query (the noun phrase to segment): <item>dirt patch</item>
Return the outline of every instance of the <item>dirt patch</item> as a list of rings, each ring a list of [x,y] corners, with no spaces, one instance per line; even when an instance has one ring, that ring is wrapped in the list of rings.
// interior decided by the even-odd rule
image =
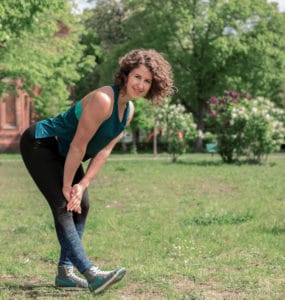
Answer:
[[[173,290],[184,297],[186,299],[213,299],[217,300],[238,299],[246,299],[246,295],[245,295],[238,290],[223,290],[218,287],[220,283],[216,282],[210,282],[206,283],[196,282],[190,279],[181,278],[174,280],[173,286]]]
[[[206,182],[204,181],[198,181],[200,180],[195,181],[195,185],[193,185],[193,190],[194,190],[199,194],[207,196],[222,196],[227,195],[240,194],[240,191],[238,187],[231,186],[229,183],[221,180],[216,180],[212,178],[209,178]],[[211,189],[208,189],[210,185]]]
[[[241,292],[242,291],[236,290],[222,290],[216,287],[215,288],[215,283],[211,283],[207,284],[203,283],[198,283],[196,287],[201,290],[204,290],[204,297],[206,297],[206,299],[221,299],[225,300],[230,299],[247,299],[246,295]]]
[[[29,280],[17,278],[8,275],[0,277],[1,282],[0,291],[0,298],[9,300],[20,299],[51,299],[59,295],[59,291],[51,284],[47,284],[43,283],[40,279],[35,279]],[[5,298],[1,298],[3,292],[4,296],[5,294]],[[66,297],[70,297],[70,294],[66,296]]]
[[[159,300],[165,299],[165,297],[163,294],[153,290],[145,290],[145,286],[143,284],[135,283],[131,283],[124,289],[120,289],[118,293],[120,299],[125,300],[142,300],[146,299]]]
[[[195,287],[195,282],[192,280],[183,278],[179,280],[178,279],[174,280],[173,287],[174,290],[182,294],[192,292]]]

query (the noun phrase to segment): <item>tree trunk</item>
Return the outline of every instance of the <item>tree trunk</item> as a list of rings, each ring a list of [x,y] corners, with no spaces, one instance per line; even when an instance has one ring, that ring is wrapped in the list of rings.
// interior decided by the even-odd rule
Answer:
[[[137,153],[137,146],[139,139],[139,130],[133,130],[132,133],[132,151],[133,153]]]
[[[154,129],[153,133],[154,131],[153,139],[153,154],[155,158],[157,155],[157,129],[155,124]]]
[[[204,120],[206,115],[207,109],[207,104],[205,100],[199,99],[198,101],[199,105],[198,103],[199,110],[198,108],[197,125],[197,129],[198,131],[203,133],[205,130],[205,122]],[[204,151],[203,146],[203,140],[201,136],[199,135],[196,141],[195,148],[195,152],[202,152]]]
[[[127,151],[127,147],[125,142],[122,142],[121,145],[121,150],[122,152],[126,152]]]

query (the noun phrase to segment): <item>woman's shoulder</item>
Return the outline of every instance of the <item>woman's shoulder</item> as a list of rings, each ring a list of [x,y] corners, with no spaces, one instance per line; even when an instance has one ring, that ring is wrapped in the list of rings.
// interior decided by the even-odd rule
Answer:
[[[104,86],[94,90],[88,94],[83,98],[82,103],[83,108],[99,110],[108,114],[109,114],[112,109],[114,100],[114,94],[113,90],[111,86]]]
[[[88,98],[87,99],[95,101],[109,102],[113,100],[114,98],[114,92],[112,86],[103,86],[101,87],[96,89],[92,91],[86,96],[82,99]]]

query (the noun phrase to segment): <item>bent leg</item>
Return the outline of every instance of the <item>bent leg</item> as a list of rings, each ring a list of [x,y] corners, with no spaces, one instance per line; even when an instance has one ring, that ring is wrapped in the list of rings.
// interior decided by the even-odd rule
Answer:
[[[89,203],[88,192],[86,189],[83,194],[83,195],[81,203],[81,214],[75,213],[77,212],[73,212],[73,220],[79,237],[81,240],[84,232],[85,226],[85,225],[89,209]],[[59,265],[73,265],[69,257],[68,258],[69,253],[64,250],[64,248],[61,248],[61,252],[60,256]],[[82,166],[78,169],[78,170],[75,176],[75,178],[73,184],[75,184],[79,182],[82,178],[84,176],[84,172]]]
[[[58,239],[63,250],[67,255],[72,263],[81,273],[90,268],[92,264],[87,257],[81,243],[80,234],[78,234],[74,219],[73,212],[68,212],[66,209],[66,200],[62,192],[63,176],[64,162],[64,158],[59,155],[58,150],[57,142],[55,138],[37,139],[34,138],[34,126],[32,126],[26,130],[22,136],[20,146],[22,156],[26,166],[36,184],[47,200],[54,216],[54,220]],[[87,213],[79,223],[78,228],[82,235],[86,217]]]

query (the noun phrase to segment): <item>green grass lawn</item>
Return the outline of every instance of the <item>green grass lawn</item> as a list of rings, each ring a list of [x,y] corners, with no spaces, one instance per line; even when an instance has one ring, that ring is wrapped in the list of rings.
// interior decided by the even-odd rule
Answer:
[[[177,164],[171,163],[168,156],[159,156],[154,160],[151,155],[117,155],[113,154],[89,189],[91,207],[83,243],[90,258],[104,270],[124,265],[129,271],[123,281],[96,298],[103,299],[284,299],[285,293],[285,154],[271,155],[266,165],[223,165],[219,156],[201,155],[197,154],[182,156]],[[34,185],[18,155],[0,155],[0,183],[1,187],[0,202],[0,241],[0,299],[91,299],[95,297],[88,291],[61,291],[53,286],[59,252],[52,219],[48,205]]]

